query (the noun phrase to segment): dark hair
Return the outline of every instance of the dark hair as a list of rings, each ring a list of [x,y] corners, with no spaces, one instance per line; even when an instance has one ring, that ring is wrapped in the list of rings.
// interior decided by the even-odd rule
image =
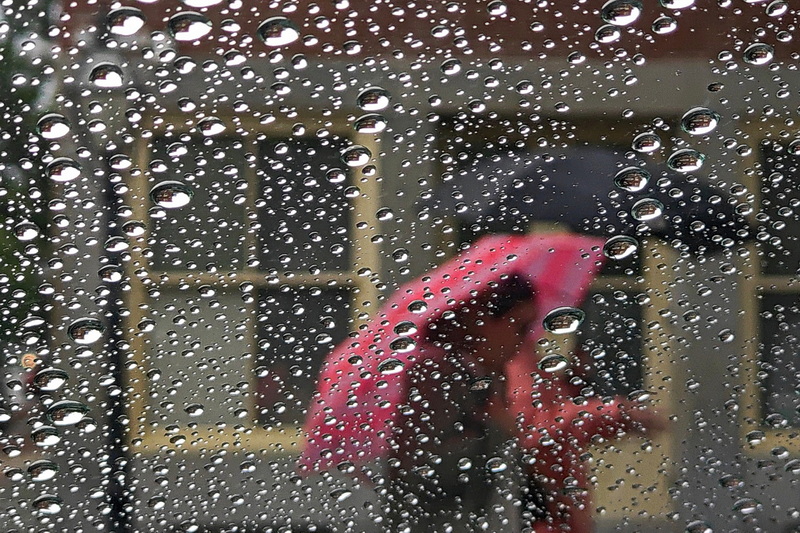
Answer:
[[[521,302],[531,300],[533,296],[533,290],[528,280],[516,275],[501,281],[495,290],[490,294],[485,306],[486,312],[489,316],[496,318],[501,317],[507,313],[515,306]]]
[[[514,307],[521,302],[532,300],[534,293],[531,284],[524,278],[514,275],[502,279],[495,283],[488,296],[479,297],[465,304],[448,316],[440,317],[428,326],[427,338],[429,342],[452,342],[458,335],[458,331],[465,331],[465,325],[476,319],[469,316],[498,318],[504,316]]]

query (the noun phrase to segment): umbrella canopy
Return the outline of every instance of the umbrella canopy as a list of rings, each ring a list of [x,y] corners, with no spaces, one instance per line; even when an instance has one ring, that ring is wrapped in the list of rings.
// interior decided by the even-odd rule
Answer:
[[[388,453],[392,428],[407,395],[409,386],[407,372],[427,359],[443,357],[445,352],[427,341],[427,328],[446,314],[480,302],[491,293],[497,282],[507,277],[517,276],[529,282],[534,294],[532,305],[536,306],[535,319],[528,334],[528,352],[534,352],[534,342],[543,332],[543,320],[549,311],[559,307],[573,306],[582,301],[594,276],[602,265],[601,239],[567,234],[513,235],[486,236],[454,258],[397,291],[364,329],[335,348],[324,362],[306,424],[307,443],[300,461],[306,471],[327,469],[345,463],[359,466]],[[509,385],[518,398],[509,402],[524,404],[532,389],[530,370],[537,368],[532,355],[521,353],[515,360],[522,360],[509,375]]]
[[[696,252],[721,248],[748,236],[748,225],[744,217],[736,213],[736,198],[704,179],[659,168],[630,165],[621,154],[607,148],[585,146],[567,148],[558,158],[536,153],[506,154],[483,158],[442,184],[434,198],[433,209],[453,215],[465,226],[477,224],[484,231],[526,230],[530,223],[536,221],[557,222],[578,233],[609,237],[622,234],[635,236],[649,233],[685,246]]]

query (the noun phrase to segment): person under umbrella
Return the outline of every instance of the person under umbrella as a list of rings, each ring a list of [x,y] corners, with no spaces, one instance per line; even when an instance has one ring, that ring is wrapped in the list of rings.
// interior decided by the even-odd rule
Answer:
[[[535,346],[547,322],[549,329],[571,331],[579,314],[572,307],[582,301],[603,260],[600,239],[572,235],[486,236],[453,259],[423,277],[400,288],[363,330],[333,349],[323,365],[305,427],[308,439],[299,463],[305,473],[330,469],[371,471],[368,465],[376,459],[388,459],[388,476],[371,476],[388,507],[386,526],[388,531],[514,531],[532,527],[534,531],[590,531],[591,521],[582,451],[592,440],[661,425],[657,416],[619,398],[573,401],[578,393],[561,378],[545,374],[536,360]]]

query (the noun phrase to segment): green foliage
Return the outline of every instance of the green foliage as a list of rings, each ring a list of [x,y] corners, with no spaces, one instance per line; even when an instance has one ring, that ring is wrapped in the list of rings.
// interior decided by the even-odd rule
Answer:
[[[38,302],[39,296],[37,289],[41,282],[38,261],[42,254],[25,255],[26,246],[35,246],[41,251],[46,244],[43,238],[29,242],[20,242],[14,234],[15,225],[23,221],[31,221],[41,228],[45,228],[44,211],[46,185],[40,171],[32,162],[37,155],[31,152],[31,140],[35,132],[36,121],[41,114],[43,88],[48,82],[41,74],[43,64],[24,43],[34,43],[38,46],[46,45],[50,2],[12,0],[4,4],[0,24],[6,31],[0,35],[0,343],[16,340],[18,324]]]

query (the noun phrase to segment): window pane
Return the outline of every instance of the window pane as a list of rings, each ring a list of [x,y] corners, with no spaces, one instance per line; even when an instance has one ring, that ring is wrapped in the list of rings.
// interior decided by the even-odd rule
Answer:
[[[256,204],[260,226],[259,237],[260,262],[262,267],[306,271],[313,267],[323,270],[345,270],[351,267],[349,230],[350,226],[350,207],[346,196],[348,189],[346,167],[340,160],[341,142],[311,138],[286,140],[268,140],[261,143],[260,196]]]
[[[764,273],[775,275],[788,275],[797,273],[800,262],[800,204],[796,192],[800,187],[799,158],[784,147],[778,151],[774,145],[762,146],[764,170],[762,188],[762,222],[759,228],[765,236],[763,247],[761,265]]]
[[[245,202],[248,185],[245,176],[245,151],[240,140],[228,139],[216,139],[212,144],[194,138],[181,141],[161,137],[156,141],[150,166],[155,176],[154,184],[164,181],[180,181],[192,188],[193,196],[190,204],[176,209],[156,210],[157,216],[153,217],[152,237],[150,246],[153,251],[153,266],[167,270],[183,270],[212,263],[230,268],[241,268],[246,237],[245,220]]]
[[[635,301],[632,294],[621,291],[605,291],[594,294],[585,305],[586,318],[581,333],[581,350],[589,363],[591,370],[588,377],[596,394],[601,395],[626,394],[643,388],[642,348],[641,320],[642,316],[640,307]]]
[[[765,294],[761,302],[760,314],[761,340],[761,377],[764,420],[769,424],[779,426],[783,424],[800,425],[800,365],[798,357],[800,353],[800,311],[798,295]]]
[[[219,291],[209,298],[207,287],[200,290],[194,288],[189,290],[167,289],[162,291],[153,315],[155,327],[151,337],[148,362],[149,400],[151,411],[148,415],[148,421],[164,427],[174,423],[181,427],[191,422],[212,426],[218,422],[234,422],[247,414],[247,407],[251,362],[248,332],[249,313],[237,293]],[[144,323],[141,329],[148,329]]]
[[[446,183],[442,188],[448,193],[438,201],[457,219],[460,242],[476,242],[482,235],[502,233],[558,232],[576,232],[608,237],[625,232],[634,233],[635,225],[619,215],[623,208],[609,208],[613,203],[606,198],[611,194],[623,195],[622,191],[614,190],[613,181],[617,162],[622,165],[626,149],[610,145],[572,145],[548,151],[527,146],[501,148],[490,142],[482,151],[458,151],[455,164],[445,167],[443,174]],[[635,253],[621,260],[608,261],[602,270],[604,275],[629,275],[641,273],[640,253]],[[592,186],[592,193],[576,202],[575,197],[584,186],[606,181],[607,187]],[[592,158],[599,154],[604,158],[599,168]],[[472,144],[457,136],[466,147],[475,148]],[[623,206],[622,199],[616,205]]]
[[[315,289],[262,290],[260,294],[258,320],[258,344],[260,352],[256,373],[259,379],[257,407],[259,424],[271,426],[277,423],[301,423],[313,391],[322,360],[327,353],[350,332],[349,289]]]

